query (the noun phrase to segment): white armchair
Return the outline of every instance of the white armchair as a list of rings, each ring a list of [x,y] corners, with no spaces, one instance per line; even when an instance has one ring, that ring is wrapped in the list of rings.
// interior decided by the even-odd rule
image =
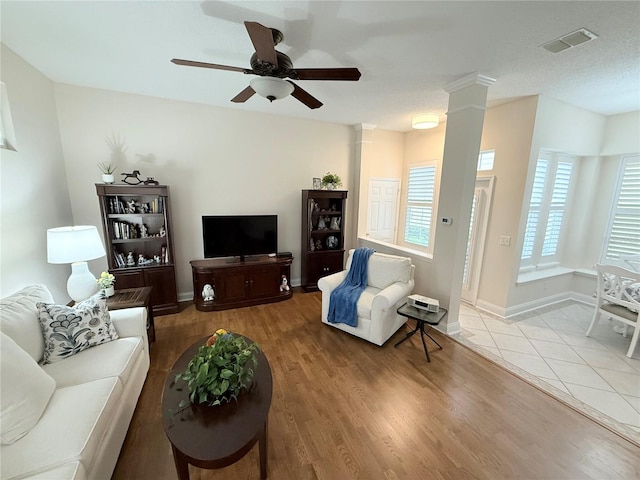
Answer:
[[[627,331],[627,325],[635,328],[626,357],[632,358],[640,333],[640,273],[634,272],[615,266],[597,264],[597,294],[596,307],[592,321],[586,335],[589,336],[598,322],[601,314],[625,324],[625,338]]]
[[[329,323],[327,318],[331,293],[345,278],[350,268],[354,250],[350,250],[345,270],[319,279],[318,286],[322,293],[322,322],[373,343],[381,347],[408,319],[397,314],[396,309],[406,301],[406,297],[413,292],[414,284],[414,273],[415,267],[412,263],[410,258],[378,253],[373,253],[368,261],[367,280],[367,286],[361,295],[357,303],[357,326],[353,327],[342,323]]]

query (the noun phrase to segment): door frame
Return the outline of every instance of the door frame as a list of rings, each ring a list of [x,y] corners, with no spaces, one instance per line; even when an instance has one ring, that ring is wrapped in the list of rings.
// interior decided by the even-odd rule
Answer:
[[[484,256],[485,247],[493,193],[495,181],[495,176],[477,176],[474,189],[483,189],[486,193],[486,201],[482,207],[482,211],[477,213],[478,217],[473,224],[475,239],[471,246],[469,254],[468,268],[470,273],[467,284],[470,288],[466,289],[463,283],[462,299],[468,303],[475,305],[477,301],[480,277]],[[481,227],[480,231],[477,227]]]

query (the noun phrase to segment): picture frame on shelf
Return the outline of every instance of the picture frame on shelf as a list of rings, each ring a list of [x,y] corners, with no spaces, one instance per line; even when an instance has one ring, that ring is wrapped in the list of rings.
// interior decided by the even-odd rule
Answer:
[[[321,178],[318,178],[314,177],[313,180],[313,189],[316,190],[320,190],[322,187]]]

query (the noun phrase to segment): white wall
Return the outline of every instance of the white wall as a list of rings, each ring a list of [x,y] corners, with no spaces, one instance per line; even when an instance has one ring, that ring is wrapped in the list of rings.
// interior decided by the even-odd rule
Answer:
[[[100,224],[99,207],[94,184],[101,181],[96,162],[109,160],[111,153],[106,140],[115,136],[122,140],[125,150],[115,176],[120,179],[121,173],[139,169],[142,178],[153,177],[170,187],[173,215],[173,225],[179,299],[189,298],[193,288],[190,260],[203,258],[201,216],[207,214],[277,214],[279,218],[279,250],[293,252],[292,285],[300,284],[301,190],[312,188],[312,178],[321,176],[329,170],[343,179],[343,188],[351,190],[354,135],[352,127],[236,110],[232,107],[221,108],[95,89],[59,84],[55,88],[63,150],[69,177],[69,189],[75,223]],[[347,222],[353,203],[353,194],[348,197]]]
[[[52,265],[47,263],[46,248],[46,229],[73,224],[66,177],[65,166],[60,142],[56,109],[52,82],[3,45],[1,49],[1,73],[8,92],[17,144],[17,152],[0,149],[0,295],[5,296],[33,283],[43,283],[48,286],[57,301],[66,303],[69,298],[66,292],[66,280],[70,274],[70,265]]]

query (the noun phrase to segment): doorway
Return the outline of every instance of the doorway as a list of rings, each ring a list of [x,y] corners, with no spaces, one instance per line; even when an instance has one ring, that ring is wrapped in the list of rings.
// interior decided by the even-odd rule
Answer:
[[[366,234],[368,238],[374,239],[391,243],[396,243],[396,220],[398,211],[399,179],[373,178],[369,180],[369,187],[367,219],[367,229]]]
[[[495,176],[489,177],[477,177],[476,182],[472,206],[471,217],[465,260],[461,298],[471,305],[475,305],[477,299],[480,276],[482,266],[486,234],[488,224],[493,187]]]

